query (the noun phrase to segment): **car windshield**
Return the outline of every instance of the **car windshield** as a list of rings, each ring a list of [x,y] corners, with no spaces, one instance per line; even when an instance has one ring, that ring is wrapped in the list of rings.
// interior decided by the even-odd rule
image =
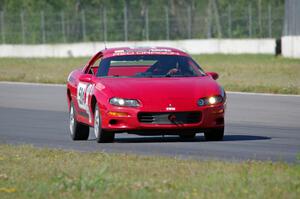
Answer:
[[[184,56],[172,55],[127,55],[125,56],[118,56],[106,58],[101,60],[97,74],[98,77],[137,77],[135,78],[144,77],[189,77],[202,76],[206,74],[204,72],[195,61],[189,57]]]

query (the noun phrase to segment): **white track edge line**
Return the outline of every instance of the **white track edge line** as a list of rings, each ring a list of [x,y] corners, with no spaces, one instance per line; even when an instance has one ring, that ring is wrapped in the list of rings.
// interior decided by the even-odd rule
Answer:
[[[66,85],[64,84],[59,84],[43,83],[39,83],[21,82],[16,82],[4,81],[0,81],[0,84],[14,84],[19,85],[36,86],[41,86],[58,87],[66,87]],[[246,92],[230,91],[226,91],[227,93],[232,94],[252,95],[270,96],[275,96],[292,97],[300,97],[300,95],[290,94],[282,94],[264,93]]]
[[[251,95],[255,95],[268,96],[276,96],[280,97],[278,96],[287,97],[300,97],[300,95],[290,94],[279,94],[267,93],[263,93],[247,92],[231,91],[226,91],[226,93],[235,94]]]
[[[40,83],[24,82],[16,82],[4,81],[0,81],[0,84],[6,84],[19,85],[34,86],[42,86],[57,87],[66,87],[66,85],[64,84],[60,84],[44,83]]]

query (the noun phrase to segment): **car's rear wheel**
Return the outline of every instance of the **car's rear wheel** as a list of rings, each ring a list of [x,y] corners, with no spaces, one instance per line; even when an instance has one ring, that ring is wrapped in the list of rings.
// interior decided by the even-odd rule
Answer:
[[[95,107],[94,118],[94,132],[96,139],[98,143],[113,142],[114,140],[115,134],[112,132],[108,132],[102,129],[102,124],[101,115],[97,103]]]
[[[205,130],[204,135],[206,140],[209,141],[219,141],[223,140],[224,134],[224,127],[220,128],[214,128]]]
[[[187,139],[194,139],[196,135],[196,133],[192,133],[188,132],[186,133],[180,134],[179,137],[184,140]]]
[[[73,141],[74,140],[87,140],[89,136],[89,126],[83,124],[76,121],[76,113],[73,102],[72,101],[70,105],[69,116],[69,121],[70,135]]]

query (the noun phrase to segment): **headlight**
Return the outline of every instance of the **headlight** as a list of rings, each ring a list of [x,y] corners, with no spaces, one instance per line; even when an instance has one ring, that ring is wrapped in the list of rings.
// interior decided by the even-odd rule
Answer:
[[[211,104],[215,104],[217,102],[217,98],[215,97],[209,97],[208,99],[208,103]]]
[[[212,96],[210,97],[202,98],[198,100],[197,104],[199,105],[197,106],[212,105],[217,104],[223,102],[223,97],[221,96]]]
[[[109,100],[110,104],[117,106],[135,107],[139,107],[140,106],[140,102],[139,104],[138,100],[132,99],[127,99],[119,98],[113,97],[115,98],[112,98]]]

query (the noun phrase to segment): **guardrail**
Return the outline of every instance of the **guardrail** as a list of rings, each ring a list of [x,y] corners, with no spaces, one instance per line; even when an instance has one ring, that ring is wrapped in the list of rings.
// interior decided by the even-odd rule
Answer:
[[[167,41],[169,40],[158,41],[114,42],[109,42],[105,45],[109,48],[114,47],[120,47],[127,46],[131,47],[142,46],[162,46],[179,48],[193,54],[212,54],[216,53],[231,54],[240,54],[244,53],[257,54],[275,54],[275,48],[276,44],[275,39],[204,39],[202,40],[187,40]],[[24,45],[7,45],[9,44],[0,45],[0,57],[69,57],[90,56],[105,48],[104,42],[90,42],[88,43],[57,44]]]

